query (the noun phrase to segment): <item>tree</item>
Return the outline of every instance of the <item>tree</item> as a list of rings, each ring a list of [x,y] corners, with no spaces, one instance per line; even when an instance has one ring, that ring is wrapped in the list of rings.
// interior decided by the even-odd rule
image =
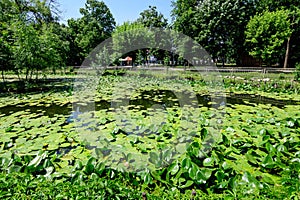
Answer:
[[[17,13],[22,15],[24,20],[28,22],[31,22],[37,24],[49,23],[51,22],[58,21],[60,12],[58,9],[58,4],[56,0],[16,0],[12,1],[14,4],[14,8],[16,9]]]
[[[154,42],[152,32],[146,27],[141,23],[137,22],[124,22],[121,26],[117,26],[112,35],[113,48],[114,52],[114,58],[117,59],[123,56],[130,56],[135,59],[137,52],[138,54],[138,50],[141,50],[140,55],[141,53],[144,58],[146,55],[146,50],[147,46],[151,46],[151,42],[152,44]]]
[[[274,1],[270,0],[262,0],[260,1],[259,2],[259,7],[262,12],[265,11],[277,11],[278,9],[282,10],[286,10],[290,13],[289,15],[289,19],[291,23],[291,28],[293,32],[291,36],[288,39],[286,43],[286,53],[284,61],[284,67],[294,67],[297,62],[299,61],[300,57],[300,46],[298,45],[300,42],[300,28],[299,15],[300,1],[288,0],[278,0]]]
[[[68,25],[66,29],[66,39],[69,43],[69,53],[67,57],[67,65],[76,66],[80,65],[85,57],[82,55],[82,51],[83,51],[79,44],[79,40],[77,38],[78,35],[81,34],[81,24],[80,19],[74,19],[72,18],[68,20]]]
[[[173,16],[175,20],[173,25],[175,29],[191,37],[201,44],[211,55],[215,59],[222,57],[226,57],[234,61],[239,64],[239,57],[243,54],[245,34],[244,33],[248,20],[255,14],[257,1],[255,0],[251,0],[247,1],[243,0],[195,0],[191,1],[183,0],[178,0],[173,3]]]
[[[157,11],[157,7],[155,6],[149,6],[149,9],[147,9],[140,13],[140,17],[137,20],[137,22],[144,24],[144,26],[148,27],[149,28],[153,27],[160,28],[166,28],[168,24],[167,20],[162,14]]]
[[[36,76],[38,76],[39,72],[48,69],[52,69],[55,73],[55,70],[64,66],[65,61],[60,50],[61,46],[63,43],[57,35],[53,33],[53,24],[44,24],[41,29],[36,29],[34,23],[28,24],[21,20],[16,22],[12,25],[15,39],[13,49],[13,56],[14,70],[19,76],[25,69],[26,81],[32,78],[33,73],[36,72]]]
[[[109,9],[103,1],[91,0],[87,0],[85,7],[80,9],[80,13],[84,16],[78,19],[72,19],[68,20],[68,25],[71,30],[69,31],[70,35],[69,40],[70,38],[70,49],[76,51],[76,56],[80,58],[72,58],[68,60],[77,60],[81,63],[76,64],[81,64],[84,59],[91,51],[93,49],[102,42],[106,39],[110,37],[115,27],[115,21]]]
[[[279,10],[274,12],[266,11],[261,14],[254,16],[249,22],[245,33],[246,35],[246,43],[250,50],[250,55],[255,57],[260,58],[264,61],[269,65],[279,62],[280,58],[284,57],[285,47],[285,43],[290,37],[292,33],[291,24],[289,18],[289,11],[285,10]]]
[[[12,70],[13,67],[12,62],[12,48],[11,48],[13,43],[12,32],[10,28],[11,23],[14,17],[13,7],[13,3],[8,0],[4,0],[0,2],[0,22],[1,20],[0,27],[0,67],[3,81],[4,83],[4,72],[10,70]]]
[[[290,0],[275,0],[277,1],[271,0],[260,0],[259,2],[259,6],[262,12],[263,11],[275,11],[279,9],[289,10],[293,10],[300,7],[300,1]]]
[[[151,29],[153,28],[157,28],[166,30],[168,26],[168,21],[163,15],[163,14],[158,12],[156,6],[149,6],[149,8],[140,13],[140,17],[137,20],[137,22],[142,24],[146,27]],[[165,52],[165,51],[158,48],[152,48],[150,49],[146,49],[149,51],[143,51],[143,55],[146,59],[147,60],[150,55],[155,56],[155,58],[159,60],[163,60]],[[161,38],[161,36],[160,31],[154,31],[153,34],[154,34],[153,39],[159,44],[156,44],[157,47],[162,46],[164,42],[165,38]]]
[[[197,10],[198,1],[196,0],[175,0],[177,1],[172,1],[172,5],[173,9],[172,10],[171,15],[174,19],[172,26],[175,30],[182,32],[182,33],[191,37],[194,38],[197,36],[197,32],[198,28],[196,27],[194,23],[196,10]]]
[[[42,0],[44,1],[36,0],[16,0],[14,1],[4,0],[0,2],[1,15],[0,13],[1,22],[0,29],[1,33],[0,38],[1,43],[0,60],[2,73],[7,70],[13,70],[18,74],[25,72],[26,76],[26,80],[30,79],[34,71],[35,71],[38,76],[39,71],[51,68],[54,72],[56,68],[64,66],[65,61],[62,57],[64,43],[54,31],[58,18],[54,11],[55,9],[55,0]]]

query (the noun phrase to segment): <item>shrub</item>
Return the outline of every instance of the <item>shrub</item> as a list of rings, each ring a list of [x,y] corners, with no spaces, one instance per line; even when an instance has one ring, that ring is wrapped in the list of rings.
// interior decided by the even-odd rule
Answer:
[[[296,81],[300,81],[300,63],[296,63],[295,68],[296,66],[295,79]]]

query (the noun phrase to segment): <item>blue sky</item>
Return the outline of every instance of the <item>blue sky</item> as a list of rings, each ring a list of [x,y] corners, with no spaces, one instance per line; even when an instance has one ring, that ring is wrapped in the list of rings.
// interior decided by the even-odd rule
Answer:
[[[162,13],[170,22],[170,13],[172,9],[171,4],[171,0],[126,0],[128,1],[122,0],[104,0],[105,4],[108,6],[114,17],[117,23],[117,24],[121,24],[126,21],[133,21],[139,17],[140,12],[148,8],[149,5],[156,6],[158,11]],[[79,8],[84,7],[86,0],[58,0],[62,14],[61,14],[64,23],[70,18],[77,18],[81,17],[79,12]]]

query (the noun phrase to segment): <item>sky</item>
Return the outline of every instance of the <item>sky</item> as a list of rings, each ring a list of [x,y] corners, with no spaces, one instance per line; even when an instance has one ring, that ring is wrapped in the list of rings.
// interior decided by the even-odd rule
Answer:
[[[171,0],[114,0],[104,0],[104,2],[109,8],[116,21],[117,25],[121,25],[124,21],[132,21],[136,20],[141,12],[149,8],[149,6],[156,6],[158,11],[162,13],[170,22],[171,19],[170,14],[172,9],[171,4]],[[85,6],[86,0],[58,0],[60,5],[60,9],[62,12],[61,17],[63,18],[62,23],[66,23],[67,19],[74,18],[78,18],[82,16],[79,12],[79,9]]]

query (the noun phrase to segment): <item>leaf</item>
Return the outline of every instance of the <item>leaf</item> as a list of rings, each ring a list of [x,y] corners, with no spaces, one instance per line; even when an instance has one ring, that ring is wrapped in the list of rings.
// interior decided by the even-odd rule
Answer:
[[[162,157],[163,160],[167,162],[170,162],[172,158],[172,153],[173,153],[171,149],[168,149],[164,151]]]
[[[266,144],[266,148],[270,155],[274,155],[276,152],[276,150],[273,146],[273,145],[268,142]]]
[[[7,128],[6,127],[5,132],[11,132],[12,131],[14,127],[12,126],[11,126]]]
[[[193,185],[195,183],[193,181],[189,180],[188,180],[185,185],[181,186],[181,188],[187,188]]]
[[[206,182],[211,176],[213,170],[211,169],[204,169],[197,171],[196,177],[196,181],[200,183],[206,183]]]
[[[81,170],[83,167],[83,165],[81,161],[77,161],[75,165],[75,169],[77,170]]]
[[[189,169],[188,171],[189,175],[190,178],[194,180],[196,179],[196,175],[199,169],[193,162],[192,165]]]
[[[275,164],[272,157],[273,156],[267,155],[262,162],[262,167],[269,168],[273,168]]]
[[[288,127],[293,128],[295,125],[296,124],[292,121],[287,121],[286,123]]]
[[[203,166],[207,167],[212,166],[214,166],[214,159],[212,157],[204,159],[203,164]]]
[[[257,161],[251,153],[253,152],[251,151],[249,152],[247,152],[246,157],[249,162],[253,164],[257,164],[258,162]]]
[[[96,173],[92,173],[90,176],[90,179],[93,180],[98,180],[99,178],[97,174]]]
[[[223,144],[226,145],[230,145],[230,140],[223,134],[222,136]]]
[[[172,163],[168,168],[168,172],[172,173],[170,174],[172,175],[174,175],[179,171],[179,167],[178,162],[174,162],[176,163]]]
[[[223,171],[219,170],[220,171],[217,171],[215,175],[218,181],[218,182],[222,182],[225,177],[225,173]]]
[[[244,172],[243,177],[242,175],[242,180],[246,182],[247,183],[251,183],[256,181],[256,179],[252,177],[250,173],[248,172]]]
[[[267,130],[264,128],[260,130],[259,133],[261,135],[266,135],[267,134]]]
[[[47,155],[45,151],[42,155],[37,155],[28,165],[28,167],[35,167],[35,168],[39,165],[40,165],[43,160],[44,159],[45,159]]]
[[[201,131],[201,139],[203,140],[207,137],[208,133],[208,130],[206,128],[202,128]]]
[[[48,177],[54,172],[54,167],[52,166],[45,168],[46,172],[47,173],[43,176]]]
[[[81,182],[83,179],[83,177],[80,171],[76,171],[74,175],[72,177],[71,182],[73,183],[79,181],[77,182]]]
[[[262,178],[263,182],[273,185],[275,184],[274,180],[269,176],[267,175],[263,175]]]
[[[187,170],[191,167],[191,162],[190,158],[187,157],[183,159],[181,163],[182,168],[183,168]]]
[[[92,174],[94,172],[96,163],[94,158],[92,156],[88,161],[84,169],[84,172],[88,175]]]
[[[152,179],[151,175],[149,174],[151,173],[145,173],[143,177],[143,179],[144,183],[148,185],[149,184],[151,183]]]
[[[159,158],[158,154],[154,152],[150,152],[150,156],[149,161],[154,164],[157,165],[159,160]]]
[[[222,168],[225,170],[231,169],[232,168],[225,160],[222,164]]]

